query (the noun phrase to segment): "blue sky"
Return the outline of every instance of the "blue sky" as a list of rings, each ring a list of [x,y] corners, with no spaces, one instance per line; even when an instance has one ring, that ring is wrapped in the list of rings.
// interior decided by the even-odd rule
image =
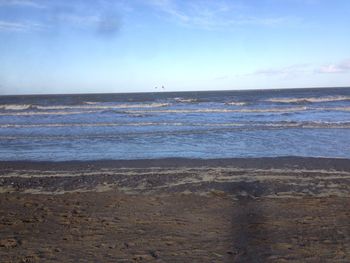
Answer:
[[[0,94],[75,93],[104,92],[140,92],[155,91],[155,87],[164,85],[166,91],[242,89],[291,88],[329,86],[350,86],[350,1],[346,0],[230,0],[199,0],[191,1],[169,0],[109,0],[0,0]]]

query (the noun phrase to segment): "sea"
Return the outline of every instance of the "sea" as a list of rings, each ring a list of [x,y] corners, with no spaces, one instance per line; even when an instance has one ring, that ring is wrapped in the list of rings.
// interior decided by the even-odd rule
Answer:
[[[291,89],[269,90],[227,91],[133,93],[105,94],[55,95],[0,96],[0,161],[17,161],[21,160],[42,161],[148,159],[174,157],[210,159],[215,158],[297,156],[320,157],[350,158],[350,88],[324,88],[320,89]]]

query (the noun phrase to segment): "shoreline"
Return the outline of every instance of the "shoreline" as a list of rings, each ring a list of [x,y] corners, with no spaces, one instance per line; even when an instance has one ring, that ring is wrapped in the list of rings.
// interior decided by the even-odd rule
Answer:
[[[233,198],[256,198],[260,197],[279,198],[299,198],[308,196],[321,197],[333,195],[341,197],[350,196],[350,159],[286,157],[276,158],[257,158],[213,159],[208,160],[176,158],[144,160],[123,160],[48,162],[0,162],[0,193],[60,194],[78,192],[103,192],[115,190],[128,194],[158,194],[191,193],[199,195],[209,195],[214,192],[229,195]]]
[[[12,161],[0,161],[0,171],[8,169],[33,169],[40,170],[68,168],[73,169],[89,168],[89,169],[112,168],[150,168],[155,167],[159,168],[194,167],[229,167],[244,168],[267,169],[281,169],[286,168],[309,169],[320,169],[340,171],[350,171],[350,159],[344,158],[312,157],[281,156],[283,157],[237,158],[220,158],[216,159],[184,158],[178,158],[146,159],[118,160],[97,160],[81,161],[77,160],[65,161],[32,161],[28,160]]]

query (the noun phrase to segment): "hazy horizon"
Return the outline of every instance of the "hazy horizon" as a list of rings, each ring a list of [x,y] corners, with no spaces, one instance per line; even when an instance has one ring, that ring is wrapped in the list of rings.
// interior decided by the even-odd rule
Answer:
[[[191,93],[204,92],[202,93],[209,92],[234,92],[265,91],[294,90],[298,90],[302,91],[303,90],[336,89],[350,89],[350,86],[336,86],[332,87],[308,87],[286,88],[259,88],[253,89],[255,88],[249,89],[226,89],[218,90],[214,89],[210,90],[178,90],[180,91],[175,90],[171,91],[167,90],[143,91],[136,91],[114,92],[89,92],[85,93],[81,92],[73,93],[33,93],[11,94],[0,94],[0,98],[2,96],[38,96],[65,95],[96,95],[121,94],[154,93]]]
[[[301,88],[350,87],[350,19],[346,11],[350,9],[350,2],[343,0],[334,1],[312,0],[213,1],[199,0],[193,1],[171,0],[96,1],[38,0],[0,0],[0,95],[115,93],[129,93],[133,92],[236,90]]]

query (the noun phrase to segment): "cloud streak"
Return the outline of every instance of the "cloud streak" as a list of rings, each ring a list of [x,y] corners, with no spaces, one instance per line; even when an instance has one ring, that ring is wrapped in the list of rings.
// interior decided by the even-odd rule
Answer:
[[[254,72],[246,75],[247,76],[254,76],[277,77],[290,77],[297,76],[303,74],[333,74],[340,73],[338,74],[350,73],[350,59],[346,59],[338,63],[320,66],[308,64],[299,64],[293,65],[277,68],[271,68],[261,69]]]
[[[187,2],[181,3],[174,0],[148,0],[149,5],[159,12],[181,25],[206,29],[215,29],[235,27],[247,25],[254,26],[275,26],[299,23],[301,19],[294,17],[287,16],[277,17],[261,17],[243,14],[242,10],[246,9],[245,6],[231,3],[226,1],[199,1],[195,4],[192,2]]]
[[[34,8],[41,9],[46,8],[46,6],[40,3],[35,1],[25,0],[0,0],[0,6],[6,6],[23,7]]]
[[[325,74],[340,73],[346,73],[350,72],[350,59],[346,59],[348,60],[344,60],[336,64],[331,64],[325,65],[321,67],[317,70],[317,73]]]
[[[122,25],[122,17],[120,12],[127,12],[128,4],[123,1],[112,1],[96,0],[92,1],[82,0],[75,0],[71,2],[58,0],[54,1],[22,0],[0,0],[0,7],[8,11],[8,19],[4,18],[0,19],[0,32],[10,32],[17,33],[26,32],[45,31],[49,33],[58,34],[65,31],[81,31],[87,33],[94,33],[99,36],[114,36],[118,34]],[[46,10],[38,10],[44,8]]]
[[[271,68],[258,70],[248,75],[253,76],[286,76],[294,76],[299,74],[308,73],[309,73],[313,70],[310,70],[309,65],[310,64],[295,64],[297,65],[292,65],[284,67],[276,68]]]
[[[90,1],[76,0],[71,2],[65,1],[15,0],[0,0],[0,6],[6,6],[10,10],[27,8],[34,9],[45,8],[45,12],[30,11],[24,13],[20,12],[20,17],[16,17],[17,21],[3,23],[0,30],[5,31],[21,32],[33,30],[38,30],[40,26],[20,21],[27,20],[36,20],[43,25],[47,25],[47,29],[54,31],[58,28],[60,32],[62,28],[73,29],[89,29],[102,36],[112,36],[117,34],[121,30],[123,17],[126,13],[137,8],[145,8],[145,6],[151,9],[152,14],[155,14],[163,20],[172,22],[185,27],[209,30],[226,30],[239,27],[248,26],[272,27],[277,26],[295,24],[300,22],[297,17],[281,16],[268,16],[252,15],[247,11],[251,10],[245,5],[224,0],[212,1],[207,0],[189,1],[165,0],[129,1],[112,1],[100,0]]]
[[[21,22],[15,21],[17,22],[9,21],[1,21],[0,19],[0,32],[23,32],[36,31],[40,31],[46,29],[46,27],[45,26],[38,23],[31,22],[29,21]]]

